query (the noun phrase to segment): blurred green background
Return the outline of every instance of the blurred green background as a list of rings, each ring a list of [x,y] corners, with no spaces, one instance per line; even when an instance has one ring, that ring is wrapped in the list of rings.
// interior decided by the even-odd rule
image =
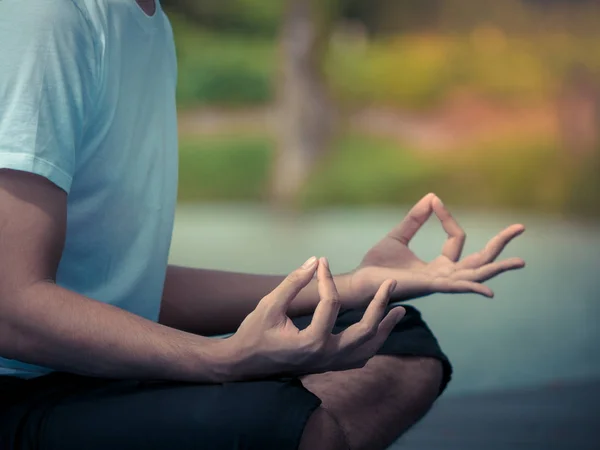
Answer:
[[[370,247],[402,219],[409,207],[430,191],[440,195],[468,234],[465,254],[481,249],[488,239],[510,223],[524,223],[528,230],[503,255],[524,257],[528,268],[489,281],[497,296],[493,301],[466,295],[428,297],[411,302],[420,308],[455,367],[450,393],[558,383],[562,380],[600,378],[600,328],[596,326],[600,311],[600,221],[600,3],[596,0],[429,0],[399,2],[395,0],[161,0],[173,23],[179,59],[180,188],[171,255],[172,263],[229,270],[279,274],[289,272],[313,254],[328,256],[335,272],[351,271]],[[438,256],[445,237],[436,219],[430,220],[410,245],[426,261]]]
[[[409,204],[432,190],[451,204],[472,209],[527,210],[585,220],[600,216],[600,7],[597,1],[431,0],[416,2],[337,0],[223,0],[219,1],[163,0],[172,22],[178,48],[181,137],[180,201],[233,201],[268,202],[301,210],[334,205]]]

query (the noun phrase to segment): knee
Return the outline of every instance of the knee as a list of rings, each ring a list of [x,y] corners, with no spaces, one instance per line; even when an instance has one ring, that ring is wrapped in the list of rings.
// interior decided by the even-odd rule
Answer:
[[[408,366],[408,370],[412,370],[414,375],[419,375],[418,377],[421,381],[423,391],[434,393],[436,398],[439,393],[442,386],[444,375],[444,368],[442,363],[438,359],[427,357],[415,357],[411,358],[405,358],[404,361]]]
[[[334,417],[324,407],[318,407],[308,420],[300,441],[299,450],[348,450],[350,447],[348,443],[347,438],[342,428]]]
[[[439,360],[428,357],[400,357],[388,356],[386,361],[380,361],[380,364],[387,366],[390,375],[396,383],[393,382],[389,384],[400,390],[403,398],[410,398],[411,403],[418,409],[424,413],[428,411],[438,397],[444,381],[444,369],[443,365]]]

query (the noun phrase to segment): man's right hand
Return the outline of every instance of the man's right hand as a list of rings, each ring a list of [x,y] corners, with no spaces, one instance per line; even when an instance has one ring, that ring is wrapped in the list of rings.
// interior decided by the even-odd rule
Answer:
[[[398,307],[385,314],[390,294],[394,290],[396,281],[387,279],[380,287],[364,314],[362,320],[338,334],[332,333],[340,307],[339,296],[327,260],[312,258],[292,273],[274,290],[262,299],[254,311],[244,320],[236,333],[223,342],[233,366],[229,375],[232,380],[252,379],[275,375],[289,375],[294,376],[363,367],[382,345],[393,329],[405,314],[405,309]],[[301,290],[308,285],[317,271],[320,302],[315,311],[311,324],[305,330],[299,330],[287,315],[288,307]]]

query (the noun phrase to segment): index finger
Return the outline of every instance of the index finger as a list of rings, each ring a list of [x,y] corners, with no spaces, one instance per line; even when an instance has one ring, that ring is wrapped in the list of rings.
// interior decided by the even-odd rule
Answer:
[[[316,257],[312,257],[299,268],[290,274],[268,295],[262,300],[280,313],[286,314],[290,304],[302,289],[308,285],[314,276],[315,270],[318,266],[318,261]]]
[[[386,280],[379,288],[376,294],[364,313],[363,318],[358,322],[350,326],[339,335],[339,348],[346,350],[354,350],[377,335],[377,331],[384,317],[391,293],[396,286],[396,280]]]
[[[429,218],[432,213],[432,202],[435,197],[435,194],[430,193],[421,199],[408,213],[399,225],[390,231],[387,235],[399,241],[407,246],[418,231]]]

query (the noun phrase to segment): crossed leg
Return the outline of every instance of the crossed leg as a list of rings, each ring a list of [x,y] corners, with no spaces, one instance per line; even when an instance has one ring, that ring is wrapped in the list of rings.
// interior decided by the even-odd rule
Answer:
[[[442,365],[438,360],[431,358],[376,355],[364,368],[341,372],[334,372],[307,376],[302,379],[304,386],[322,400],[322,405],[311,417],[304,431],[299,450],[318,449],[334,449],[369,450],[386,449],[403,433],[425,415],[437,397],[442,380]]]
[[[378,354],[363,368],[349,371],[310,375],[300,379],[268,380],[210,385],[164,382],[148,383],[129,380],[107,380],[57,373],[31,380],[20,380],[17,387],[19,401],[4,412],[0,406],[0,447],[27,450],[35,449],[54,450],[143,448],[149,450],[204,448],[208,449],[271,448],[282,449],[339,450],[384,449],[426,413],[451,375],[451,367],[417,310],[406,305],[407,314],[394,330]],[[336,333],[362,318],[362,311],[347,311],[338,317]],[[310,316],[297,320],[299,327],[310,324]]]

